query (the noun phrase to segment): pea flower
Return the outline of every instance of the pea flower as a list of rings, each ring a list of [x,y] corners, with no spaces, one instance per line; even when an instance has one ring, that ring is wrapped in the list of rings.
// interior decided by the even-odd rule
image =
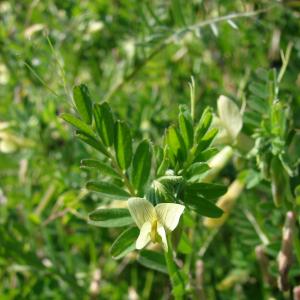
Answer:
[[[219,132],[216,141],[219,143],[227,143],[231,144],[236,140],[238,136],[241,131],[243,124],[242,115],[237,105],[232,100],[222,94],[217,100],[218,116],[214,118],[215,127],[219,128]]]
[[[168,247],[166,235],[167,232],[172,232],[176,228],[178,224],[185,207],[183,205],[172,203],[163,203],[159,204],[154,207],[150,202],[143,198],[129,198],[128,203],[128,208],[131,215],[136,224],[140,228],[140,233],[138,238],[136,242],[136,249],[141,249],[145,247],[150,241],[154,243],[156,242],[161,243],[165,251],[167,251]]]

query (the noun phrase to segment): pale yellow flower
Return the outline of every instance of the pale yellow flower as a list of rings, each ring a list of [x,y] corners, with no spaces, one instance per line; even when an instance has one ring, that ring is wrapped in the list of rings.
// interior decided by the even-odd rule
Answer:
[[[136,242],[136,249],[141,249],[145,247],[149,242],[157,242],[161,243],[165,251],[167,251],[168,247],[166,234],[173,231],[177,226],[185,207],[183,205],[172,203],[163,203],[159,204],[154,207],[150,202],[143,198],[130,198],[128,201],[128,208],[131,215],[136,224],[140,228],[140,233],[138,238]]]

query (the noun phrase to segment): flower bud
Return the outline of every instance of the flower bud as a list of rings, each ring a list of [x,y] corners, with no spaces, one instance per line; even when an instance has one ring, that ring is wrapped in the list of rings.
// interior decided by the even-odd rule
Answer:
[[[221,197],[219,199],[216,204],[219,207],[224,211],[223,215],[219,218],[205,218],[203,223],[206,227],[210,228],[214,228],[222,226],[227,219],[236,201],[242,192],[244,188],[244,184],[240,179],[236,179],[229,187],[226,193]]]

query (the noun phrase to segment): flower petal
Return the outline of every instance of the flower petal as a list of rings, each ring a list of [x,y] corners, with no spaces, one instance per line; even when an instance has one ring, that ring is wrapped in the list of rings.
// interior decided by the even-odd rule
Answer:
[[[136,249],[141,249],[145,247],[150,241],[151,223],[149,222],[145,222],[147,223],[144,223],[140,231],[140,232],[139,236],[136,242]]]
[[[138,227],[141,229],[144,223],[149,221],[151,223],[154,218],[155,220],[156,214],[155,210],[153,206],[150,202],[143,198],[129,198],[128,201],[128,208],[131,215]]]
[[[158,234],[161,238],[161,242],[164,250],[167,251],[168,251],[168,247],[166,233],[164,227],[159,223],[158,222],[157,231]]]
[[[185,207],[183,205],[172,203],[160,203],[162,204],[158,204],[155,208],[158,220],[158,222],[164,226],[167,230],[172,231],[176,228],[179,222],[179,220],[183,212]]]
[[[243,125],[242,116],[237,105],[231,100],[227,97],[222,95],[217,100],[218,113],[221,120],[223,124],[226,128],[228,133],[232,139],[235,139],[238,135],[241,130]]]

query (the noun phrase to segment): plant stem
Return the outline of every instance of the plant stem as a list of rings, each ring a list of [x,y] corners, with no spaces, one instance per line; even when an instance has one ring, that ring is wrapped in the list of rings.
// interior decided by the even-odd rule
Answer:
[[[172,285],[172,291],[175,300],[182,300],[184,295],[185,290],[185,286],[184,281],[181,275],[175,262],[174,261],[173,250],[171,238],[171,234],[167,234],[168,251],[166,252],[165,253],[165,258],[166,260],[169,277]]]
[[[40,216],[42,212],[48,204],[52,197],[55,192],[56,188],[56,184],[51,184],[53,185],[50,185],[46,191],[46,192],[41,200],[38,205],[34,212],[35,215]]]
[[[261,228],[260,227],[255,218],[252,214],[248,209],[243,209],[243,211],[248,220],[253,227],[261,241],[263,245],[267,246],[270,242],[268,238]]]
[[[112,165],[116,170],[120,176],[123,180],[124,183],[128,190],[131,195],[132,196],[136,196],[136,194],[134,188],[131,184],[127,176],[123,171],[118,165],[113,155],[108,150],[109,156],[109,157],[111,160]]]

